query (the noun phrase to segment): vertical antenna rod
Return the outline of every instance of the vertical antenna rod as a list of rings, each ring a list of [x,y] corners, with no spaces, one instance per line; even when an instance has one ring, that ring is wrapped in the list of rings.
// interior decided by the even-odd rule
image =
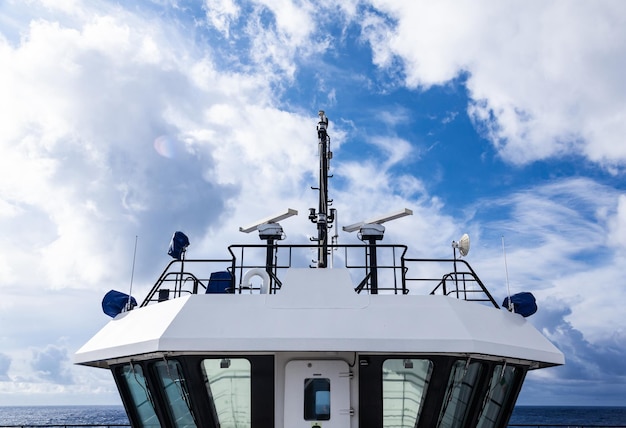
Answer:
[[[328,265],[328,229],[332,224],[334,220],[334,210],[329,210],[330,202],[328,198],[328,179],[329,161],[332,157],[332,153],[329,149],[330,138],[327,133],[328,121],[324,111],[320,109],[319,114],[320,119],[317,126],[318,136],[318,143],[320,163],[319,188],[319,201],[317,213],[314,208],[311,208],[309,218],[312,222],[317,224],[318,234],[318,238],[313,240],[318,241],[319,247],[317,265],[318,268],[326,268]]]
[[[505,239],[503,234],[501,237],[503,254],[504,258],[505,273],[506,277],[506,282],[508,297],[508,307],[507,309],[512,312],[513,310],[513,305],[511,301],[511,295],[509,283],[509,279],[507,261],[506,256],[505,243]]]
[[[138,239],[138,235],[136,235],[134,249],[132,266],[130,282],[129,293],[127,305],[127,310],[128,310],[132,309],[131,305],[132,293],[132,289],[134,277],[135,264],[136,258],[137,247]]]

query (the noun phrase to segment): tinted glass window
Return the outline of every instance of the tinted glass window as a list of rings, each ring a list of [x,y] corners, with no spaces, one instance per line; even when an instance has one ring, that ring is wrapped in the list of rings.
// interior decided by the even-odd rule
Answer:
[[[220,428],[249,428],[251,424],[251,365],[249,360],[244,358],[215,358],[202,360],[202,366],[207,392],[213,401]]]
[[[414,427],[421,411],[433,368],[433,364],[430,360],[416,359],[388,359],[383,362],[382,369],[383,421],[383,427]]]
[[[520,379],[521,369],[511,366],[497,365],[494,369],[490,380],[487,394],[485,398],[477,426],[479,428],[490,428],[496,426],[503,409],[508,403],[512,396],[513,391],[517,390],[519,379]]]
[[[447,428],[460,427],[464,426],[470,404],[475,392],[476,383],[479,378],[482,368],[482,364],[477,362],[471,363],[465,360],[460,360],[455,362],[451,371],[446,389],[445,396],[439,418],[438,427]]]
[[[170,360],[166,361],[159,361],[154,364],[162,388],[165,392],[165,397],[168,410],[175,427],[186,428],[194,428],[196,426],[191,409],[190,399],[186,383],[180,363],[175,360]]]
[[[143,371],[141,366],[137,364],[129,364],[119,368],[118,373],[120,376],[121,382],[125,384],[130,395],[131,403],[128,404],[133,406],[137,415],[141,427],[159,427],[161,426],[155,412],[154,406]]]

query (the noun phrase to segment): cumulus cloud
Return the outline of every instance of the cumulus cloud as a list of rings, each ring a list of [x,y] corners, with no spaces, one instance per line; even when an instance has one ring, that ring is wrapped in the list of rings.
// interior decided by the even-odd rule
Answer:
[[[539,2],[518,2],[503,4],[488,2],[404,2],[377,0],[371,2],[376,11],[363,21],[363,32],[374,53],[374,62],[383,68],[396,67],[400,61],[406,86],[413,88],[424,88],[445,83],[456,77],[464,76],[472,99],[467,111],[477,125],[492,142],[506,161],[521,164],[574,152],[608,168],[622,166],[626,160],[624,115],[626,87],[620,74],[625,65],[623,52],[626,46],[623,30],[625,22],[624,5],[618,1],[604,1],[599,3]]]
[[[77,26],[70,22],[65,26],[57,22],[33,21],[17,47],[5,43],[0,54],[7,67],[3,67],[1,113],[14,119],[0,124],[3,137],[1,165],[7,177],[0,186],[6,214],[3,219],[10,224],[21,224],[36,216],[42,219],[34,222],[42,229],[36,254],[17,251],[14,266],[5,266],[8,276],[32,262],[31,257],[38,257],[37,269],[57,286],[100,283],[121,266],[114,254],[124,254],[125,237],[108,235],[107,231],[120,225],[130,234],[147,235],[156,228],[171,230],[185,224],[191,232],[201,233],[219,214],[224,204],[223,190],[207,181],[213,163],[211,145],[219,144],[213,130],[203,122],[202,112],[205,107],[231,96],[235,84],[240,102],[246,102],[246,93],[264,85],[249,78],[216,74],[203,56],[187,61],[179,53],[183,50],[174,37],[170,40],[167,28],[157,29],[147,22],[122,14],[93,17]],[[158,157],[163,135],[179,146],[176,159]],[[78,263],[74,257],[66,257],[85,248],[91,249]],[[222,78],[222,85],[205,87],[199,84]],[[145,50],[151,45],[160,45],[154,56]],[[98,245],[106,237],[108,250]],[[190,193],[197,195],[192,199],[180,199]],[[19,247],[19,243],[9,242],[7,247]],[[208,145],[206,150],[197,150],[201,145]],[[195,215],[202,209],[205,217]]]
[[[617,330],[610,337],[592,342],[585,338],[584,334],[575,328],[567,320],[572,310],[562,303],[560,304],[551,300],[546,300],[546,306],[539,316],[538,322],[544,326],[543,331],[552,341],[558,344],[560,348],[567,356],[567,364],[557,372],[559,376],[565,379],[592,380],[613,380],[617,377],[624,378],[626,371],[626,361],[620,357],[626,350],[623,340],[626,332]]]
[[[69,384],[73,382],[72,376],[69,370],[69,365],[70,361],[67,349],[58,347],[53,345],[49,345],[45,348],[40,350],[34,350],[31,365],[34,372],[40,379],[49,382],[59,384]]]
[[[591,341],[579,330],[573,327],[572,323],[567,320],[572,311],[565,302],[550,298],[542,302],[540,309],[533,317],[532,322],[540,327],[542,332],[566,355],[566,365],[549,369],[530,372],[520,398],[521,404],[540,405],[553,396],[567,391],[569,405],[620,405],[619,397],[623,396],[624,374],[626,369],[623,357],[625,351],[624,342],[624,330],[616,331],[613,337]]]

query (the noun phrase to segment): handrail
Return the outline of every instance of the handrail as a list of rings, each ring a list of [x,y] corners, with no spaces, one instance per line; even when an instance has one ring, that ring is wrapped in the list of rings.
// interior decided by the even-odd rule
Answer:
[[[458,259],[428,259],[406,258],[407,246],[391,244],[378,244],[373,247],[366,244],[336,244],[331,247],[330,251],[337,251],[335,266],[340,266],[349,270],[355,284],[354,288],[357,293],[408,294],[415,291],[414,286],[420,283],[430,283],[430,294],[439,294],[455,297],[462,300],[491,303],[494,307],[500,308],[467,261]],[[259,286],[248,287],[242,280],[247,270],[262,268],[269,274],[269,294],[275,294],[282,286],[282,276],[286,270],[300,265],[304,267],[315,267],[307,251],[319,251],[320,246],[316,244],[237,244],[227,247],[231,258],[217,259],[193,259],[173,260],[169,262],[142,303],[142,307],[152,303],[179,297],[186,294],[198,294],[206,291],[213,271],[229,271],[231,279],[230,291],[239,294],[243,292],[259,292]],[[435,265],[440,272],[437,277],[432,277],[433,266],[429,267],[425,271],[420,267],[428,264]],[[370,266],[370,251],[377,252],[376,266]]]
[[[444,274],[440,280],[436,278],[405,278],[409,282],[428,281],[430,282],[439,281],[433,290],[429,293],[434,296],[440,289],[442,295],[449,296],[447,295],[455,294],[457,298],[469,301],[490,302],[494,307],[499,308],[499,306],[484,284],[472,268],[467,261],[459,259],[405,259],[405,262],[418,263],[453,263],[455,271]],[[464,265],[468,270],[467,272],[459,271],[457,267],[457,263]],[[482,299],[472,297],[470,295],[482,293],[487,297]],[[478,285],[479,289],[474,289],[468,288],[468,284],[474,284]],[[449,289],[447,285],[449,282],[453,282],[453,288]]]
[[[194,273],[183,270],[185,264],[189,265],[208,264],[227,264],[230,269],[234,269],[234,259],[192,259],[178,260],[174,259],[168,263],[159,277],[140,306],[142,307],[147,306],[150,302],[159,301],[155,296],[163,284],[174,283],[173,297],[179,297],[184,293],[198,294],[198,286],[206,287],[204,284],[205,280],[208,284],[208,278],[200,278]],[[192,290],[188,291],[182,289],[188,280],[193,280]],[[174,270],[173,267],[181,264],[181,269]],[[168,278],[175,277],[172,279]]]

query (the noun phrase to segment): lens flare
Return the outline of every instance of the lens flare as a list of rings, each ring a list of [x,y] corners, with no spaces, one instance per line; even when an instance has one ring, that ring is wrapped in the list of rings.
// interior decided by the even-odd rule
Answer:
[[[171,159],[176,158],[180,149],[179,146],[178,141],[166,135],[161,135],[154,140],[154,147],[157,153],[163,157]]]

